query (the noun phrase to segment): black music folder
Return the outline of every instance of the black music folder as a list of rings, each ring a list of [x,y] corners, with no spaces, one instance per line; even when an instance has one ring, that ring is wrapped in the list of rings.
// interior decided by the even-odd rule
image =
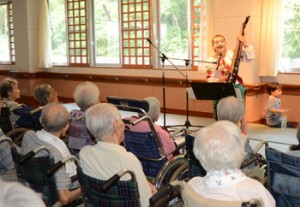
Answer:
[[[201,100],[219,100],[226,97],[230,96],[234,96],[237,97],[235,88],[233,83],[224,83],[214,82],[210,83],[204,82],[193,82],[191,83],[192,89],[196,99]]]

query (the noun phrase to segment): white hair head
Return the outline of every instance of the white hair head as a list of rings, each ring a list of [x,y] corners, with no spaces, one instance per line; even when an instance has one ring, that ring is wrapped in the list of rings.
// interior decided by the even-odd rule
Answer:
[[[244,105],[243,101],[233,96],[229,96],[220,100],[217,106],[217,115],[219,120],[227,120],[232,122],[236,124],[239,123],[245,112]]]
[[[14,207],[45,207],[44,203],[37,193],[36,193],[31,189],[17,182],[9,182],[1,181],[0,179],[0,187],[1,185],[0,192],[0,206],[5,207],[5,206]]]
[[[61,104],[59,103],[50,103],[43,107],[40,119],[40,121],[44,129],[48,132],[57,132],[66,127],[69,122],[69,119],[70,115],[66,108]]]
[[[158,120],[160,113],[160,102],[157,98],[152,96],[153,97],[148,97],[144,99],[144,100],[148,102],[149,106],[149,108],[147,112],[147,114],[154,122]]]
[[[94,83],[87,81],[78,85],[75,89],[73,96],[76,103],[79,107],[81,110],[85,110],[97,103],[98,103],[100,96],[100,90]]]
[[[218,121],[207,127],[200,129],[195,138],[193,150],[195,156],[200,162],[203,166],[207,172],[219,170],[226,170],[230,169],[232,170],[239,169],[245,154],[243,140],[242,135],[239,128],[233,123],[229,121]]]
[[[87,110],[85,115],[86,119],[86,125],[91,134],[95,137],[96,141],[105,141],[103,138],[112,133],[114,129],[114,123],[115,121],[122,122],[121,116],[118,110],[114,105],[107,103],[98,103]]]

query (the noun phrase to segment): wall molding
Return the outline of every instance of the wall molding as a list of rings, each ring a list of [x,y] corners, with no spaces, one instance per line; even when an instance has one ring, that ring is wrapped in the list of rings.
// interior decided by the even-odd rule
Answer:
[[[88,74],[79,74],[65,73],[61,73],[45,72],[47,71],[33,73],[23,72],[14,71],[0,70],[0,76],[9,76],[13,77],[17,79],[46,79],[67,80],[86,81],[90,81],[106,83],[113,83],[137,85],[162,86],[162,78],[154,77],[149,77],[143,76],[145,77],[123,76],[110,75]],[[247,96],[253,96],[261,94],[267,93],[267,83],[262,83],[258,84],[244,84],[247,89]],[[184,78],[165,78],[165,85],[169,87],[173,87],[184,88],[186,87],[185,80]],[[300,96],[300,85],[292,84],[284,84],[284,88],[283,95],[293,95]],[[191,79],[191,81],[198,81],[200,80],[195,80]]]

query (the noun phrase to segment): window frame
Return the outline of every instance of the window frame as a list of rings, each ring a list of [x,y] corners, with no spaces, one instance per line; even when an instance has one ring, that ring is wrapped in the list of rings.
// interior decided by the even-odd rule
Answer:
[[[1,66],[2,65],[15,65],[15,48],[14,33],[13,12],[12,1],[10,0],[4,3],[2,3],[0,4],[6,6],[7,12],[8,33],[9,37],[8,36],[9,54],[9,60],[7,61],[0,61]]]
[[[159,27],[160,22],[159,1],[143,0],[118,0],[119,4],[119,8],[120,34],[119,38],[120,50],[120,64],[96,63],[95,46],[94,44],[95,40],[95,29],[93,21],[95,15],[93,6],[94,0],[66,0],[67,24],[67,32],[68,66],[89,67],[89,66],[98,67],[138,68],[143,69],[161,68],[160,53],[147,41],[148,37],[154,43],[159,41],[160,28]],[[200,35],[196,35],[194,30],[200,30],[200,25],[195,25],[200,22],[201,15],[196,17],[196,9],[201,9],[201,6],[194,4],[197,2],[201,4],[201,1],[193,0],[188,0],[188,54],[192,67],[187,68],[190,70],[197,70],[198,65],[196,63],[199,57],[196,51],[199,50],[199,46],[195,42],[200,40]],[[68,7],[70,2],[85,2],[85,25],[86,47],[82,49],[86,51],[85,57],[81,52],[82,47],[70,47],[75,44],[71,38],[77,32],[73,33],[72,27],[77,25],[71,25],[73,16],[68,14],[73,12],[70,12]],[[136,18],[138,12],[144,12],[143,5],[141,11],[136,10],[138,4],[142,4],[147,4],[145,12],[148,13],[148,17],[147,21],[148,27],[137,28],[137,22],[142,21],[141,25],[144,25],[144,19],[140,20]],[[128,6],[128,16],[132,15],[135,18],[126,20],[124,18],[125,13],[124,6]],[[78,59],[86,58],[87,62],[85,63],[81,61],[77,62],[73,62],[74,58],[80,58]],[[135,11],[129,11],[130,5],[134,5]],[[125,23],[134,25],[134,26],[126,28]],[[142,32],[142,37],[137,37],[137,32]],[[134,46],[124,44],[130,42],[134,43]],[[126,36],[123,34],[130,33],[135,35],[132,36],[128,35]],[[165,68],[175,69],[171,65]],[[74,56],[74,50],[79,52]],[[139,47],[137,47],[137,42],[141,43]],[[148,35],[145,35],[145,31],[148,31]],[[125,60],[136,60],[133,62]],[[143,18],[145,15],[139,15]],[[179,66],[180,68],[184,68],[184,66]],[[159,49],[159,44],[156,45]],[[139,53],[136,51],[143,51]]]

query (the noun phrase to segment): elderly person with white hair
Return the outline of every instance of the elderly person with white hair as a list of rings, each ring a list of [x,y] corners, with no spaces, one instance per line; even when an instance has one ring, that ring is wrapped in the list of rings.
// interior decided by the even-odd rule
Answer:
[[[261,200],[264,204],[264,206],[275,207],[275,200],[265,187],[258,181],[248,177],[239,169],[245,153],[244,148],[244,144],[240,130],[236,125],[228,121],[218,121],[198,131],[195,138],[193,150],[196,157],[201,163],[207,172],[206,176],[202,177],[193,177],[188,183],[195,192],[205,197],[210,198],[227,201],[232,201],[249,200],[253,198]]]
[[[20,115],[20,118],[16,121],[16,125],[20,127],[32,129],[36,131],[42,129],[42,127],[39,121],[39,120],[43,106],[44,106],[49,103],[59,103],[57,94],[58,95],[56,91],[48,84],[41,84],[34,87],[33,94],[34,99],[38,102],[40,106],[38,108],[32,107],[24,107],[14,110],[14,113]]]
[[[80,160],[82,169],[85,174],[94,178],[102,180],[107,180],[115,174],[124,169],[128,169],[134,172],[137,180],[141,206],[145,207],[149,206],[149,199],[156,190],[154,186],[147,181],[140,162],[131,152],[127,152],[125,148],[119,144],[124,140],[124,131],[125,127],[118,109],[114,105],[106,103],[98,103],[87,110],[85,115],[86,117],[86,125],[90,132],[95,138],[97,144],[93,146],[85,146],[80,152]],[[130,175],[126,175],[121,178],[121,180],[126,180],[130,179]]]
[[[174,141],[170,134],[160,126],[155,123],[159,119],[160,113],[160,101],[155,97],[147,97],[143,99],[148,102],[149,106],[149,110],[148,108],[147,114],[152,120],[157,134],[160,139],[163,146],[163,149],[166,155],[167,155],[175,151],[176,146]],[[130,124],[126,124],[126,127],[128,127],[130,131],[137,132],[150,132],[151,130],[147,120],[144,120],[135,125]],[[141,117],[131,116],[133,117],[128,117],[124,119],[126,120],[130,120],[128,121],[133,122],[139,119]],[[167,157],[170,159],[173,156],[171,155]],[[145,114],[141,114],[142,117]]]
[[[43,106],[49,103],[58,103],[58,94],[53,88],[50,84],[40,84],[35,87],[33,91],[33,96],[36,101],[41,105],[39,106]]]
[[[17,102],[15,101],[20,98],[20,93],[19,84],[17,80],[13,78],[7,77],[2,80],[0,84],[0,91],[2,100],[4,104],[4,106],[6,106],[10,109],[11,113],[10,115],[10,119],[13,125],[15,126],[15,123],[19,118],[21,116],[14,114],[13,110],[19,107],[20,104]]]
[[[1,185],[0,192],[0,206],[3,207],[46,207],[46,206],[41,198],[38,194],[28,187],[25,186],[18,182],[9,182],[1,181],[0,179],[0,187]]]
[[[253,151],[250,145],[249,140],[247,137],[247,125],[245,119],[245,111],[244,102],[240,99],[237,98],[233,96],[229,96],[220,100],[217,106],[217,112],[218,120],[227,120],[232,122],[238,126],[240,127],[245,145],[244,150],[245,148],[246,154],[244,160],[250,159],[252,155],[253,157]]]
[[[39,147],[43,146],[48,147],[53,157],[55,162],[60,161],[67,157],[71,156],[71,155],[66,145],[59,137],[65,134],[69,126],[69,113],[65,107],[61,104],[55,103],[50,103],[43,107],[42,112],[40,119],[43,129],[36,132],[31,130],[27,131],[24,135],[22,143],[21,152],[24,155],[33,150]],[[59,202],[64,205],[70,204],[72,202],[76,202],[81,196],[81,190],[78,182],[71,182],[71,178],[77,174],[76,167],[74,161],[68,161],[65,165],[65,167],[60,168],[54,175],[56,183],[56,187],[58,191]],[[47,152],[42,151],[37,154],[37,156],[46,156]]]
[[[100,96],[100,91],[98,87],[93,83],[88,81],[80,84],[75,88],[73,95],[74,99],[80,110],[73,109],[70,114],[71,119],[70,120],[70,125],[68,135],[68,148],[70,149],[71,153],[78,157],[79,157],[79,153],[82,148],[87,145],[94,145],[95,141],[88,131],[85,122],[85,111],[90,107],[94,105],[99,102]]]

